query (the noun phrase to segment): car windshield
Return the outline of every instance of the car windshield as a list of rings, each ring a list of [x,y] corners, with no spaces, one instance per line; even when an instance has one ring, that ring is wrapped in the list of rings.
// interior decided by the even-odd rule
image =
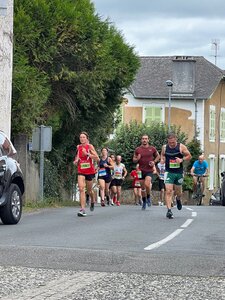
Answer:
[[[5,134],[4,132],[0,131],[0,156],[12,156],[16,154],[16,151],[13,145],[9,139]]]

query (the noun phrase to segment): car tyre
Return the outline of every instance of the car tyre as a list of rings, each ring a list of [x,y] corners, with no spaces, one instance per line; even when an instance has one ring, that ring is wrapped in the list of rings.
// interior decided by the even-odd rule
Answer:
[[[6,203],[2,208],[1,206],[0,216],[3,223],[4,224],[10,225],[13,224],[17,224],[20,220],[22,212],[22,196],[21,192],[19,188],[16,184],[11,184],[11,185],[7,193],[7,199]]]

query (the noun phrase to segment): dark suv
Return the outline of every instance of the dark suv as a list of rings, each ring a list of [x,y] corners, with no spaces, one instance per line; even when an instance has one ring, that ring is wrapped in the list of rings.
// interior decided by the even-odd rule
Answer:
[[[17,224],[21,218],[22,210],[22,196],[24,192],[24,182],[22,172],[20,168],[19,164],[16,159],[16,151],[13,145],[9,139],[4,133],[5,132],[0,131],[0,217],[3,224]]]

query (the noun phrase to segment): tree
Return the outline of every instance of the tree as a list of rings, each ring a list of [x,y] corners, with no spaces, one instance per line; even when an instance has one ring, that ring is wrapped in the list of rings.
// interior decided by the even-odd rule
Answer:
[[[71,162],[75,147],[78,142],[79,131],[87,130],[97,146],[103,143],[113,128],[114,120],[114,113],[121,104],[123,91],[131,85],[139,65],[139,60],[132,46],[125,43],[122,34],[107,20],[102,20],[99,15],[95,13],[94,5],[88,0],[15,0],[14,27],[14,63],[12,109],[12,136],[23,132],[30,136],[33,127],[43,124],[53,127],[53,150],[47,158],[57,165],[58,170],[65,170]]]

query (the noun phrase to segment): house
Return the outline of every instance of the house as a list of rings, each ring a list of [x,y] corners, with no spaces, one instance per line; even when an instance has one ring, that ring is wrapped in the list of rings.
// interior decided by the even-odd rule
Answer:
[[[123,109],[123,122],[126,123],[134,119],[138,121],[149,124],[153,121],[163,122],[167,124],[174,124],[181,127],[182,131],[187,133],[190,141],[196,135],[201,143],[202,149],[209,164],[210,174],[208,182],[208,190],[211,194],[220,184],[220,172],[225,170],[225,72],[201,56],[172,56],[154,57],[150,56],[148,57],[140,57],[141,65],[135,80],[125,98]],[[168,80],[172,81],[172,87],[165,84]]]

